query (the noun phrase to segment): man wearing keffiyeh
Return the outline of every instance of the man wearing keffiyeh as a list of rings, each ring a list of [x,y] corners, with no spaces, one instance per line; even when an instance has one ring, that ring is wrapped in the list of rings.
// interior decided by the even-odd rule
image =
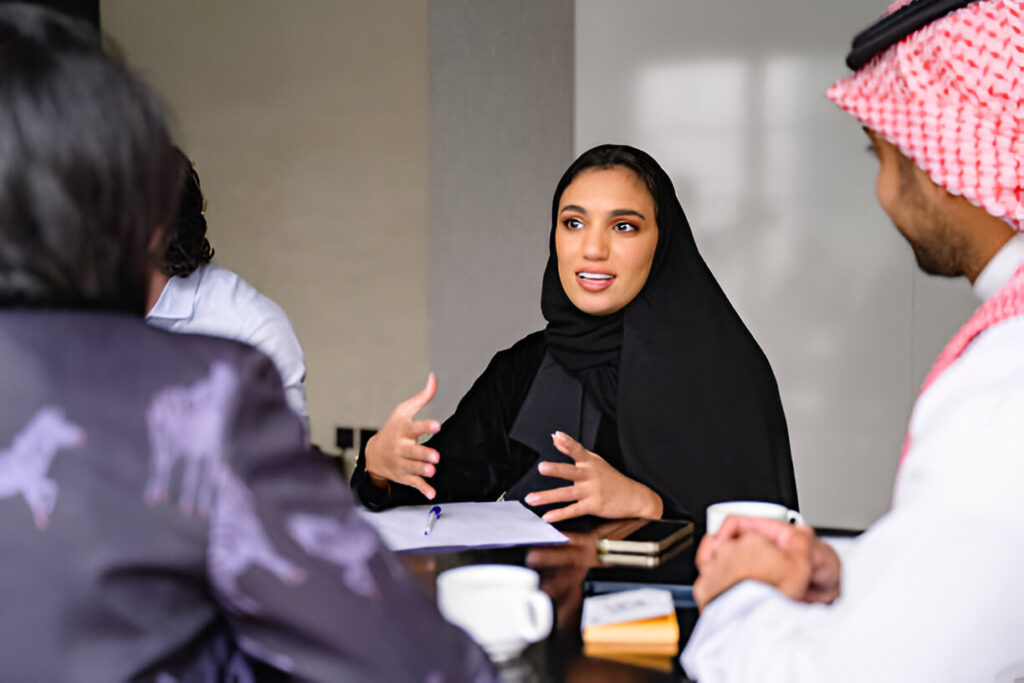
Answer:
[[[919,266],[930,274],[967,277],[983,304],[951,340],[928,375],[912,412],[895,487],[892,509],[839,555],[809,529],[763,520],[732,518],[700,545],[697,561],[702,574],[693,591],[703,614],[681,658],[688,674],[702,683],[722,681],[1024,681],[1024,297],[1024,144],[1024,4],[1019,0],[901,0],[876,25],[857,36],[847,62],[856,73],[832,86],[826,96],[862,123],[879,159],[877,199],[911,246]]]

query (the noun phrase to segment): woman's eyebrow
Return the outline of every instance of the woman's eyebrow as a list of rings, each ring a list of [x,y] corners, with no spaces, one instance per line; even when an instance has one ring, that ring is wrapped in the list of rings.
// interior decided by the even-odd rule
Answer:
[[[634,210],[630,209],[617,209],[610,212],[610,216],[614,217],[629,216],[634,216],[639,218],[642,220],[646,220],[644,215]]]
[[[640,218],[642,220],[646,220],[645,216],[636,210],[622,208],[624,209],[615,209],[608,214],[612,217],[632,216]],[[570,205],[572,204],[564,206],[560,211],[560,213],[570,212],[568,211],[579,213],[583,215],[588,215],[588,212],[582,207],[578,205]]]

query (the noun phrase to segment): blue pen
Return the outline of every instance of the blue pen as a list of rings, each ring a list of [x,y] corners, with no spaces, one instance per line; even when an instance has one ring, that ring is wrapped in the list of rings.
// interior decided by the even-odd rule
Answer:
[[[435,522],[441,515],[441,508],[439,505],[435,505],[430,508],[424,530],[424,535],[429,535]]]

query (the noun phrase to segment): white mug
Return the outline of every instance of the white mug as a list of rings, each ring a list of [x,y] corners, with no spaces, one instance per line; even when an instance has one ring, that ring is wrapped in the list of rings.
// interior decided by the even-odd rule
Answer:
[[[543,640],[551,631],[553,624],[553,612],[550,598],[539,589],[539,575],[531,569],[509,565],[470,565],[441,572],[437,579],[437,595],[439,610],[446,620],[464,629],[488,654],[493,661],[501,662],[516,658],[528,644]]]
[[[782,505],[774,503],[755,501],[730,501],[713,504],[707,507],[706,516],[706,530],[708,534],[715,534],[728,516],[739,516],[772,519],[791,523],[804,524],[804,520],[801,514]]]

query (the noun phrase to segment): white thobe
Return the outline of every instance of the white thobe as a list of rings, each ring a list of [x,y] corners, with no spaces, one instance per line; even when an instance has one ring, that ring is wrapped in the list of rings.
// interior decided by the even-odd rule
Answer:
[[[305,420],[307,416],[303,383],[305,371],[303,351],[288,317],[280,306],[260,292],[234,272],[211,263],[201,266],[187,277],[171,277],[156,303],[146,316],[147,323],[173,332],[199,334],[236,340],[255,347],[270,357],[281,376],[288,405]]]
[[[809,605],[789,600],[771,586],[751,581],[741,583],[712,601],[706,608],[681,658],[688,675],[704,683],[751,681],[804,682],[880,681],[965,682],[993,681],[1009,683],[1024,680],[1024,317],[996,324],[980,334],[917,400],[909,425],[911,446],[897,476],[893,508],[843,551],[841,597],[831,605]],[[975,292],[984,300],[996,293],[1024,261],[1024,236],[1017,235],[991,260],[975,283]]]

